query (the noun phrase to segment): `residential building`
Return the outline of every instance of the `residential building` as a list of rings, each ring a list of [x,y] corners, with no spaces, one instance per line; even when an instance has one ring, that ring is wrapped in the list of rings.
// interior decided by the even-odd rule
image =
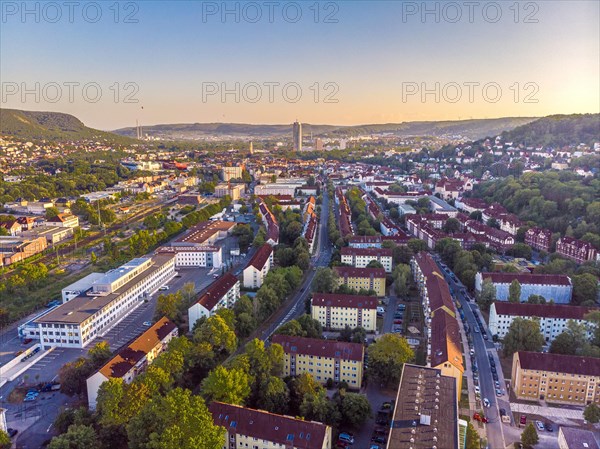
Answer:
[[[600,449],[600,446],[593,432],[591,431],[578,428],[562,427],[559,428],[558,441],[558,445],[559,449]]]
[[[49,244],[56,244],[62,241],[67,240],[73,237],[74,232],[74,228],[70,227],[44,226],[38,226],[29,231],[26,231],[21,234],[24,237],[28,237],[34,239],[42,237],[46,239]]]
[[[272,246],[278,245],[279,240],[279,226],[276,218],[267,205],[261,198],[259,204],[259,211],[261,215],[263,224],[265,227],[267,235],[265,240]]]
[[[232,222],[216,220],[201,222],[189,229],[186,233],[174,240],[170,245],[174,247],[199,247],[205,245],[212,245],[216,242],[229,236],[236,225],[236,223]]]
[[[175,275],[174,255],[160,254],[154,256],[134,259],[114,270],[108,272],[94,282],[89,290],[50,311],[34,321],[38,328],[36,337],[40,339],[41,348],[54,347],[84,348],[94,340],[104,335],[118,322],[139,305],[161,286]]]
[[[382,297],[386,295],[386,271],[382,268],[360,268],[339,266],[333,268],[338,277],[338,286],[345,285],[349,288],[358,291],[364,290],[365,291],[374,290],[377,296]]]
[[[222,183],[215,186],[215,197],[221,198],[227,195],[230,196],[233,201],[240,199],[245,189],[245,184],[240,184]]]
[[[256,289],[261,287],[267,274],[273,265],[273,248],[270,244],[265,243],[255,253],[243,271],[243,286],[246,288]]]
[[[236,449],[240,448],[259,449],[332,449],[332,428],[321,423],[271,413],[266,411],[253,409],[237,405],[233,405],[220,402],[211,402],[208,407],[213,416],[214,423],[225,428],[226,432],[222,449]]]
[[[535,274],[531,273],[512,273],[490,272],[482,273],[478,272],[475,277],[475,290],[480,293],[484,281],[488,280],[492,282],[496,289],[496,299],[499,301],[508,301],[509,295],[509,289],[512,282],[516,280],[520,284],[521,288],[520,301],[525,303],[531,295],[539,295],[544,297],[548,301],[552,300],[558,304],[568,304],[571,300],[573,286],[570,278],[565,275]]]
[[[535,249],[541,251],[550,252],[551,246],[552,237],[552,233],[550,230],[536,227],[534,227],[527,230],[525,234],[525,243]]]
[[[56,216],[46,220],[50,225],[60,227],[64,227],[75,228],[79,226],[79,220],[77,216],[70,214],[57,214]]]
[[[584,241],[575,239],[571,237],[565,236],[557,240],[556,248],[556,252],[561,255],[576,262],[576,263],[581,264],[585,262],[595,260],[597,251],[591,243]]]
[[[312,318],[319,321],[324,328],[340,330],[347,326],[351,328],[362,327],[368,332],[375,332],[376,328],[377,308],[378,302],[377,298],[370,296],[352,295],[317,293],[313,293],[311,304],[311,312]]]
[[[569,355],[518,351],[513,356],[511,382],[511,386],[517,399],[533,401],[545,401],[556,404],[585,405],[592,403],[600,404],[600,359],[598,358]]]
[[[7,266],[19,262],[43,251],[47,248],[47,239],[44,237],[38,237],[32,238],[9,236],[0,236],[0,266]]]
[[[173,254],[175,257],[175,265],[177,268],[182,267],[194,267],[221,268],[223,262],[222,253],[222,249],[220,246],[210,245],[188,246],[170,246],[160,247],[157,251],[158,254]]]
[[[454,379],[446,376],[438,369],[405,364],[402,373],[394,406],[392,421],[386,449],[415,449],[420,448],[461,449],[465,447],[464,443],[466,436],[467,421],[459,420],[458,407],[459,394]]]
[[[92,411],[96,409],[98,392],[101,385],[110,379],[122,379],[125,384],[131,383],[136,376],[145,370],[168,345],[171,340],[178,336],[178,327],[167,318],[163,317],[129,344],[123,348],[109,361],[86,381],[89,407]]]
[[[382,237],[378,235],[374,236],[357,236],[350,237],[349,242],[349,248],[382,248]]]
[[[335,382],[346,382],[351,389],[360,389],[362,384],[364,352],[364,345],[357,343],[351,343],[332,340],[327,340],[281,335],[273,335],[272,344],[280,344],[284,351],[284,367],[283,376],[294,376],[304,373],[311,374],[317,382],[324,384],[330,379]]]
[[[214,315],[220,308],[232,308],[240,296],[240,282],[235,276],[228,272],[221,276],[208,287],[204,292],[200,294],[196,302],[188,309],[189,325],[190,332],[192,330],[197,320],[204,316],[207,317]]]
[[[544,337],[546,342],[549,343],[567,329],[567,323],[572,320],[578,324],[585,325],[588,329],[588,338],[592,338],[594,324],[584,318],[587,314],[600,309],[591,307],[549,304],[534,304],[499,302],[495,302],[490,306],[489,323],[488,327],[492,335],[497,335],[500,339],[505,337],[513,320],[518,317],[533,320],[538,320],[541,332]]]
[[[240,166],[223,166],[221,169],[221,175],[223,182],[227,182],[233,179],[242,179],[244,166],[242,165]]]
[[[387,273],[392,273],[392,250],[385,248],[361,248],[343,247],[341,250],[341,261],[343,264],[347,264],[357,268],[365,268],[370,262],[374,261],[379,262]]]

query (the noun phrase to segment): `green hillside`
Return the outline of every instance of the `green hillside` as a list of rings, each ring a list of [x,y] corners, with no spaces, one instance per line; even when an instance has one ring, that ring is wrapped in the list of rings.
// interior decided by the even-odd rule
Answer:
[[[529,146],[536,146],[541,145],[548,146],[561,147],[567,145],[584,143],[591,146],[595,142],[600,142],[600,114],[575,114],[571,115],[555,115],[542,118],[525,125],[517,127],[502,134],[504,141],[516,144],[523,144]]]
[[[81,121],[72,115],[55,112],[26,111],[11,109],[0,109],[0,134],[31,140],[46,140],[55,141],[78,140],[97,140],[121,144],[132,144],[135,140],[115,134],[86,127]]]

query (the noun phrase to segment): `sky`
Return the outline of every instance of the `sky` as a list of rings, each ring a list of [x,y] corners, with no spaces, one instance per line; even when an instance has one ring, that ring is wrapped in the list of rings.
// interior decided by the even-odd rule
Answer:
[[[481,1],[308,1],[208,2],[192,1],[84,2],[17,2],[1,0],[0,53],[1,108],[66,112],[79,117],[87,126],[109,130],[141,124],[215,122],[259,123],[290,123],[296,120],[308,123],[353,124],[481,118],[600,112],[600,2],[595,0]]]

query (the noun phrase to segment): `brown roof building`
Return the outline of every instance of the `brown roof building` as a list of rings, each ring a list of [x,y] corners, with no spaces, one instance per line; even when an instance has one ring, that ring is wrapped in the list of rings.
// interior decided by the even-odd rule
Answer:
[[[260,441],[260,448],[266,447],[270,449],[280,448],[293,449],[331,449],[332,439],[332,431],[330,427],[318,422],[303,420],[244,407],[220,402],[212,402],[208,407],[213,416],[214,423],[225,428],[226,432],[223,448],[255,448]]]

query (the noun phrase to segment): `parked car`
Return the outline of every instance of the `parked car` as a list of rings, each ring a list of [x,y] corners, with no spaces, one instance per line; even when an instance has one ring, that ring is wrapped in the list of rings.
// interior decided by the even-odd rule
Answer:
[[[553,432],[553,427],[551,423],[546,423],[545,425],[545,429],[550,432]]]
[[[521,425],[525,425],[527,421],[526,415],[521,415],[520,418],[520,423]]]
[[[371,441],[382,444],[384,444],[386,443],[386,439],[384,436],[380,435],[374,435],[371,439]]]
[[[502,395],[502,391],[500,389],[496,389],[496,395],[499,397],[503,396]]]
[[[150,321],[147,321],[143,322],[143,325],[148,327],[151,326],[152,326],[152,322]]]
[[[500,408],[499,410],[500,416],[505,416],[506,414],[506,410],[504,408]]]
[[[384,410],[390,410],[392,405],[390,401],[382,403],[381,409]]]
[[[480,414],[478,413],[474,413],[473,415],[473,419],[477,421],[481,421],[482,419]]]
[[[7,431],[6,431],[10,438],[14,437],[18,432],[18,430],[16,429],[11,428],[7,428]]]
[[[354,435],[350,433],[346,432],[341,432],[338,438],[341,442],[342,441],[352,444],[354,443]]]
[[[490,401],[486,398],[484,398],[483,401],[484,406],[487,408],[491,407],[490,406]]]
[[[543,431],[545,428],[544,424],[540,421],[538,420],[534,422],[538,430]]]
[[[475,386],[475,391],[478,395],[480,393],[480,389],[479,386]]]

